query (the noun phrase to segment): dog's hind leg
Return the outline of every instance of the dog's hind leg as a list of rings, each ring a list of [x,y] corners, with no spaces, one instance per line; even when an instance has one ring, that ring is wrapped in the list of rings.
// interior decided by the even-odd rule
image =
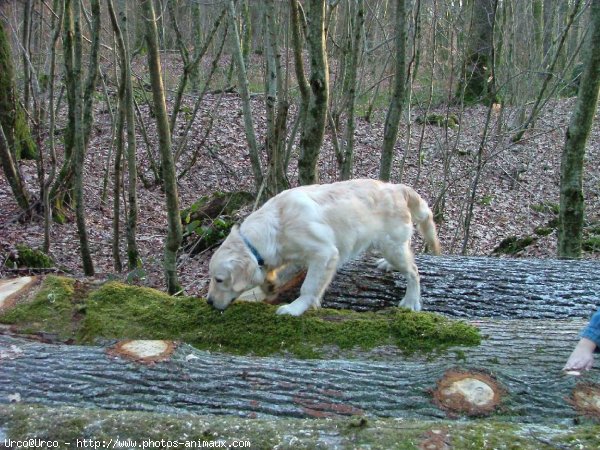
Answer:
[[[403,300],[399,303],[399,306],[408,308],[414,311],[421,311],[420,292],[420,280],[418,270],[414,260],[414,257],[409,245],[409,241],[404,241],[399,244],[397,242],[393,245],[388,246],[382,249],[385,259],[377,265],[383,269],[389,269],[389,266],[403,273],[406,278],[407,284],[405,296]]]
[[[278,308],[277,314],[287,314],[295,316],[299,316],[312,306],[319,307],[322,296],[324,292],[329,285],[336,271],[339,258],[339,251],[333,246],[326,249],[320,249],[320,251],[312,256],[308,264],[308,268],[306,276],[300,290],[300,296],[291,303]]]

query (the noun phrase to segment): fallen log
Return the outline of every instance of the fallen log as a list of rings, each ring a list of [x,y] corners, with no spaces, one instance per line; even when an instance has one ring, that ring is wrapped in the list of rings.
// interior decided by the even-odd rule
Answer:
[[[508,443],[521,450],[558,449],[576,448],[591,449],[600,448],[600,426],[591,424],[574,426],[510,423],[491,420],[457,421],[438,420],[434,421],[413,421],[375,418],[303,419],[250,419],[233,416],[208,416],[189,414],[172,414],[60,407],[11,405],[0,410],[0,430],[8,448],[15,447],[16,441],[39,444],[43,438],[55,448],[69,450],[76,448],[282,448],[290,449],[344,448],[367,448],[375,450],[395,448],[418,449],[480,448],[478,443],[485,443],[487,448],[506,448]]]
[[[10,400],[53,406],[153,411],[167,413],[228,414],[246,417],[333,417],[359,415],[413,419],[437,419],[449,417],[494,415],[494,417],[533,423],[569,423],[584,414],[600,417],[600,371],[594,370],[585,377],[585,382],[563,374],[561,370],[584,320],[498,320],[478,322],[481,332],[488,337],[477,347],[458,347],[438,355],[405,355],[391,348],[378,348],[367,354],[357,350],[354,360],[304,360],[267,357],[263,358],[235,356],[200,351],[181,343],[170,356],[160,362],[144,363],[114,351],[114,344],[107,347],[48,344],[0,334],[0,402],[6,403]],[[597,405],[590,411],[574,406],[577,398],[587,405]],[[459,383],[452,388],[444,380]],[[575,393],[579,387],[582,397]]]
[[[493,415],[495,419],[537,424],[571,424],[585,416],[600,418],[600,372],[596,368],[581,378],[568,377],[560,371],[591,311],[599,307],[600,271],[594,262],[500,260],[485,258],[419,257],[418,262],[421,272],[425,308],[475,320],[485,339],[476,347],[451,347],[440,353],[408,355],[389,345],[368,350],[355,349],[340,359],[302,360],[286,357],[233,356],[217,352],[200,351],[182,342],[158,345],[169,352],[157,358],[140,357],[132,359],[129,353],[145,349],[146,344],[102,340],[103,344],[86,346],[44,343],[0,332],[0,404],[13,401],[57,407],[120,409],[175,414],[183,413],[229,415],[251,418],[334,418],[354,415],[424,420]],[[325,297],[325,305],[363,310],[393,305],[402,297],[404,281],[400,275],[376,273],[372,260],[351,264],[341,270]],[[72,318],[81,322],[81,314],[89,315],[94,311],[90,303],[82,311],[78,302],[65,299],[65,304],[75,307]],[[335,357],[338,349],[330,347],[328,355]],[[115,287],[110,295],[116,295],[125,288]],[[195,314],[196,307],[189,303],[189,314]],[[116,313],[121,314],[124,308],[117,303]],[[124,293],[121,302],[125,302],[131,293]],[[61,299],[52,297],[53,305]]]
[[[565,318],[574,317],[587,318],[600,307],[600,263],[592,261],[506,259],[505,258],[436,256],[422,255],[416,258],[421,278],[423,309],[461,318]],[[347,264],[339,270],[323,299],[323,307],[361,311],[376,310],[397,305],[405,294],[405,280],[401,274],[394,272],[384,273],[377,269],[374,258],[368,257]],[[298,273],[287,273],[278,281],[271,301],[284,302],[292,300],[299,294],[299,287],[303,278],[299,276],[290,286],[289,279],[296,277]]]

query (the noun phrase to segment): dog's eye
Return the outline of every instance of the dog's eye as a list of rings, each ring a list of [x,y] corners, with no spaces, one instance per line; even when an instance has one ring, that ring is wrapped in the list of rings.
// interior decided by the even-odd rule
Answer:
[[[218,283],[222,283],[223,281],[223,279],[219,278],[215,278],[215,282]]]

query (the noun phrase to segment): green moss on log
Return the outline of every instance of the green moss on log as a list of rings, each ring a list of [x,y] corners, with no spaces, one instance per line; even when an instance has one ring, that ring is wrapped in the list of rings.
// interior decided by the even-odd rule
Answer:
[[[493,250],[493,254],[501,254],[514,255],[518,253],[527,247],[533,244],[537,241],[537,237],[528,236],[521,238],[514,236],[503,239],[498,246]]]
[[[440,127],[457,128],[459,124],[458,116],[454,114],[450,114],[447,116],[443,114],[431,113],[425,116],[419,116],[415,119],[417,124],[423,124],[434,125]]]
[[[223,312],[217,311],[208,306],[205,300],[189,297],[173,297],[155,290],[110,281],[88,294],[77,296],[71,282],[62,278],[48,277],[41,292],[31,302],[18,305],[0,317],[0,322],[14,324],[28,332],[41,332],[51,330],[61,336],[68,336],[80,343],[95,343],[99,338],[112,339],[165,339],[182,341],[204,350],[219,351],[236,354],[264,356],[276,354],[287,354],[301,358],[320,358],[331,347],[340,349],[343,356],[348,356],[351,350],[369,350],[379,346],[394,346],[406,353],[440,351],[451,346],[478,345],[481,339],[478,329],[462,321],[452,320],[433,313],[421,312],[417,313],[399,308],[393,308],[376,313],[332,310],[324,309],[311,311],[300,317],[280,316],[275,314],[276,307],[262,303],[236,302]],[[47,299],[50,291],[57,297],[51,302]]]
[[[6,262],[6,266],[14,268],[18,267],[37,268],[49,268],[54,267],[54,262],[50,256],[40,250],[33,249],[23,244],[17,244],[16,247],[17,253],[10,255]]]
[[[203,196],[189,207],[181,211],[182,224],[185,225],[195,220],[202,221],[208,219],[215,219],[220,216],[230,216],[246,205],[254,201],[254,197],[251,193],[242,191],[234,192],[216,192],[209,196]]]
[[[600,252],[600,236],[591,236],[583,240],[582,245],[582,249],[587,252]]]
[[[241,191],[227,193],[217,192],[209,196],[204,196],[181,212],[181,220],[185,231],[184,238],[184,249],[193,255],[214,246],[223,240],[236,222],[234,216],[241,208],[254,201],[254,196],[250,193]]]
[[[0,323],[18,325],[19,331],[28,334],[34,334],[43,333],[56,335],[59,339],[65,341],[75,338],[76,326],[73,322],[74,315],[77,311],[76,298],[76,281],[62,277],[48,276],[44,281],[42,287],[32,298],[22,302],[4,312],[0,316]]]

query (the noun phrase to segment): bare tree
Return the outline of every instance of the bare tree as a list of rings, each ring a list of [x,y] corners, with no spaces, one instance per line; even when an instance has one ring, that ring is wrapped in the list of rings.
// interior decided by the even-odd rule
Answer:
[[[349,28],[350,32],[347,40],[349,49],[346,64],[343,92],[344,109],[346,112],[346,121],[344,145],[339,150],[337,157],[340,168],[340,176],[342,180],[346,180],[352,177],[354,158],[355,113],[357,92],[358,87],[357,82],[357,76],[360,64],[362,35],[364,24],[365,9],[364,0],[359,0],[351,3],[350,17],[351,25]]]
[[[135,269],[139,262],[139,254],[136,242],[138,206],[137,201],[137,174],[135,120],[132,80],[130,61],[130,53],[127,32],[127,26],[126,11],[122,9],[120,13],[122,27],[120,25],[111,0],[108,0],[109,15],[116,38],[121,68],[119,94],[119,124],[123,126],[123,119],[126,119],[127,127],[127,152],[128,184],[128,201],[127,230],[128,266],[129,270]],[[122,153],[123,143],[123,128],[116,130],[119,146],[118,153]],[[113,211],[118,222],[118,205],[120,197],[116,193],[115,198],[117,204]],[[115,232],[114,239],[116,246],[113,251],[118,257],[118,232]],[[115,176],[115,190],[120,184],[120,178]],[[115,262],[120,265],[119,258],[115,258]],[[118,230],[118,224],[115,229]]]
[[[396,14],[395,18],[396,34],[396,45],[395,50],[396,56],[393,94],[388,109],[385,122],[379,177],[382,180],[389,181],[391,176],[391,172],[394,150],[398,133],[399,123],[405,98],[406,64],[406,7],[405,0],[396,0]]]
[[[263,11],[264,36],[266,61],[265,68],[267,72],[265,76],[265,96],[267,124],[266,144],[268,164],[266,186],[266,193],[270,197],[290,187],[286,172],[285,156],[286,128],[289,105],[287,98],[287,90],[284,81],[281,64],[281,53],[279,49],[279,27],[275,17],[276,11],[274,0],[265,0]]]
[[[594,1],[591,6],[590,17],[591,21],[590,28],[592,32],[587,43],[587,59],[581,79],[578,96],[567,132],[561,163],[560,200],[558,242],[558,257],[577,258],[581,256],[583,222],[584,222],[583,169],[586,144],[592,125],[596,111],[600,87],[600,2]]]
[[[329,75],[325,41],[325,22],[326,0],[310,0],[306,2],[307,8],[307,41],[309,57],[311,62],[311,68],[309,80],[310,94],[300,140],[300,153],[298,162],[299,172],[299,182],[304,185],[318,183],[317,163],[324,136],[327,115],[329,96]]]
[[[141,4],[146,24],[146,43],[148,51],[147,57],[152,89],[159,139],[159,143],[163,176],[163,182],[166,198],[168,228],[164,254],[164,269],[168,292],[172,295],[182,291],[178,280],[176,267],[177,253],[182,241],[182,232],[175,167],[171,150],[171,136],[165,98],[158,47],[158,33],[154,8],[152,0],[141,0]]]
[[[248,144],[256,191],[259,191],[263,181],[263,176],[256,135],[254,129],[254,127],[250,105],[250,96],[246,71],[240,39],[239,27],[237,23],[234,0],[229,0],[229,12],[231,24],[234,31],[232,35],[233,43],[233,56],[237,68],[238,82],[242,104],[247,144]]]
[[[18,168],[18,161],[15,149],[17,145],[14,134],[15,122],[20,115],[16,111],[18,103],[16,99],[14,72],[11,53],[7,33],[6,35],[2,21],[0,19],[0,161],[14,196],[18,204],[24,212],[28,212],[31,205],[31,196],[25,186],[24,181]],[[26,126],[25,122],[18,126]],[[19,120],[24,121],[22,115]]]
[[[494,43],[492,38],[498,0],[474,0],[473,5],[469,44],[465,57],[463,73],[457,96],[467,104],[478,103],[490,104],[496,100],[490,94],[495,91],[494,85],[496,81],[490,75],[491,61]]]

